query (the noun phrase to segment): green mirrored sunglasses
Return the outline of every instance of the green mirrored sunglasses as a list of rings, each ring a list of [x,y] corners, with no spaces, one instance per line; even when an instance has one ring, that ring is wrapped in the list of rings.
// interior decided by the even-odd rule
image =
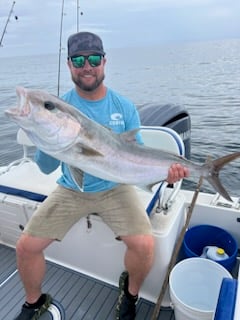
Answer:
[[[85,64],[86,60],[87,60],[90,65],[90,66],[95,67],[99,66],[101,63],[102,57],[104,56],[100,55],[89,55],[87,56],[82,55],[78,56],[70,57],[70,59],[72,63],[75,68],[83,68]]]

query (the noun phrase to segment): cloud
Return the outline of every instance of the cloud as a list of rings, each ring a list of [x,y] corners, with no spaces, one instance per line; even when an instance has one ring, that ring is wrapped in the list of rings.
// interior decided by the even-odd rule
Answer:
[[[170,42],[193,41],[234,37],[240,37],[240,0],[113,0],[79,0],[79,25],[77,29],[77,1],[73,0],[64,1],[62,40],[62,47],[66,47],[67,37],[78,30],[87,30],[97,33],[102,36],[107,47],[115,47],[151,45],[156,45]],[[58,52],[59,48],[60,26],[62,11],[62,1],[56,0],[43,0],[39,1],[25,0],[17,1],[14,7],[14,13],[7,28],[7,32],[4,37],[3,46],[0,50],[0,56],[12,54],[33,54],[53,52]],[[1,0],[0,23],[0,36],[5,25],[13,0]],[[15,13],[20,19],[14,20]]]

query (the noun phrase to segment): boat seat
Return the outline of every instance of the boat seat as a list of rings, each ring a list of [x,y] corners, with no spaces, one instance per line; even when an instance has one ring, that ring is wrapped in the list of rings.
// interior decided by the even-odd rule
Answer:
[[[145,145],[151,147],[174,153],[178,155],[185,156],[185,149],[184,144],[181,138],[177,132],[172,129],[167,127],[155,126],[142,126],[141,131],[142,137]],[[155,207],[158,201],[157,211],[162,209],[166,210],[170,207],[172,202],[180,189],[181,188],[182,180],[180,180],[173,185],[169,196],[169,193],[165,199],[165,191],[168,184],[166,181],[161,182],[155,193],[153,197],[149,203],[146,209],[147,214],[150,215]]]

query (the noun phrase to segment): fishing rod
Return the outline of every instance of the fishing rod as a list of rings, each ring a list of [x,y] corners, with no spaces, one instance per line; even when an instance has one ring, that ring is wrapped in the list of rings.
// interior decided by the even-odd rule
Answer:
[[[12,15],[14,6],[16,2],[14,1],[13,1],[8,17],[3,31],[0,41],[0,47],[4,46],[2,44],[4,36],[6,32],[7,26],[10,21],[11,15]],[[16,19],[18,18],[16,17],[15,17]]]
[[[84,14],[83,13],[82,10],[80,13],[79,9],[80,11],[79,0],[77,0],[77,32],[79,32],[79,16]]]
[[[62,0],[61,18],[60,25],[60,31],[59,46],[59,50],[58,67],[58,73],[57,90],[57,96],[59,96],[60,90],[60,83],[61,67],[61,60],[62,54],[61,56],[62,48],[62,38],[63,24],[64,8],[64,0]]]
[[[61,67],[62,49],[62,39],[63,27],[64,9],[64,0],[62,0],[61,18],[60,25],[60,32],[59,45],[59,49],[58,66],[58,73],[57,90],[57,96],[59,96],[60,92],[60,85]],[[79,12],[80,8],[79,4],[79,0],[77,0],[77,32],[79,32],[79,15],[83,15],[83,11]]]

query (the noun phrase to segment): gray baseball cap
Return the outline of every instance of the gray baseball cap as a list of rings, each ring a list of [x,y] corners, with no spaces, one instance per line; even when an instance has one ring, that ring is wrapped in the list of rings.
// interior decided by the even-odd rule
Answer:
[[[103,44],[101,38],[97,35],[93,33],[87,32],[78,32],[78,33],[71,35],[68,39],[68,56],[71,57],[76,56],[85,52],[89,52],[97,54],[105,55],[104,49],[103,48]]]

